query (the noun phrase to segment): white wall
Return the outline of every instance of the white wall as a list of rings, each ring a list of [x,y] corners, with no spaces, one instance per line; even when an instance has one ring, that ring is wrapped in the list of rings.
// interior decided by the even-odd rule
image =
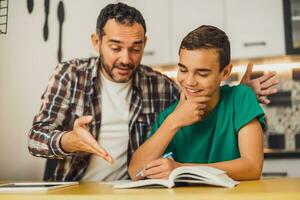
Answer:
[[[44,8],[44,0],[34,1],[34,7],[33,11],[30,15],[27,10],[26,0],[9,0],[8,31],[6,35],[0,34],[0,140],[0,180],[38,180],[42,178],[44,167],[44,159],[34,157],[30,155],[27,149],[27,135],[31,126],[33,116],[37,113],[40,106],[40,99],[41,95],[45,89],[49,78],[57,62],[58,36],[58,27],[57,12],[58,0],[50,0],[49,29],[49,37],[47,42],[43,42]],[[86,57],[92,55],[96,55],[92,48],[90,41],[90,34],[94,31],[97,17],[102,7],[112,1],[96,0],[64,0],[65,10],[65,22],[63,26],[63,59],[66,60],[76,57]]]

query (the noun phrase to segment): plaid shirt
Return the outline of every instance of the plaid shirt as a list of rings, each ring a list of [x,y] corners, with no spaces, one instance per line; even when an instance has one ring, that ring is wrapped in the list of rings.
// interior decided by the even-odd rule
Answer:
[[[72,130],[74,122],[78,117],[91,114],[94,118],[89,127],[89,131],[94,136],[97,141],[101,126],[101,100],[99,64],[100,58],[89,58],[87,59],[76,59],[59,64],[51,78],[48,86],[45,92],[42,96],[42,104],[39,112],[34,119],[32,128],[29,133],[28,146],[30,153],[35,156],[53,159],[58,159],[58,163],[50,180],[63,181],[77,181],[82,178],[88,166],[92,154],[80,152],[69,154],[63,151],[60,146],[60,138],[64,132]],[[128,147],[127,162],[128,164],[133,153],[145,140],[158,114],[173,103],[179,96],[177,85],[167,77],[153,70],[149,67],[140,65],[133,76],[132,95],[130,105],[129,138]]]

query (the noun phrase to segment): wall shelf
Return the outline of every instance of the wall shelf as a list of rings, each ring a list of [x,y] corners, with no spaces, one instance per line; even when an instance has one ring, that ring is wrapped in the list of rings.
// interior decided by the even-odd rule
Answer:
[[[0,0],[0,34],[6,34],[7,32],[8,15],[8,0]]]

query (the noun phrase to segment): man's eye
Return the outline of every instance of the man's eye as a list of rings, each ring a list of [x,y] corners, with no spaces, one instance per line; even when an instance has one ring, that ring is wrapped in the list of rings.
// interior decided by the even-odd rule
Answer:
[[[186,71],[188,70],[184,69],[179,68],[179,71],[183,73],[188,72]]]
[[[114,51],[120,51],[120,48],[110,48]]]

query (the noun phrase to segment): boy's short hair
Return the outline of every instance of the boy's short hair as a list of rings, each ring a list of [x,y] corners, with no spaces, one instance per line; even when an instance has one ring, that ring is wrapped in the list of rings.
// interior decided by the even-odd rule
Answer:
[[[109,4],[101,10],[97,20],[96,29],[97,33],[101,39],[105,34],[103,29],[105,25],[109,19],[114,19],[119,23],[124,24],[131,25],[136,22],[142,26],[146,34],[146,26],[145,21],[141,13],[135,8],[123,3],[118,3],[114,4]]]
[[[203,25],[190,32],[186,35],[182,41],[180,47],[179,52],[179,54],[181,49],[193,50],[200,49],[216,49],[216,50],[219,55],[219,59],[220,71],[222,71],[230,62],[230,43],[228,37],[225,33],[225,32],[216,27],[208,25]]]

